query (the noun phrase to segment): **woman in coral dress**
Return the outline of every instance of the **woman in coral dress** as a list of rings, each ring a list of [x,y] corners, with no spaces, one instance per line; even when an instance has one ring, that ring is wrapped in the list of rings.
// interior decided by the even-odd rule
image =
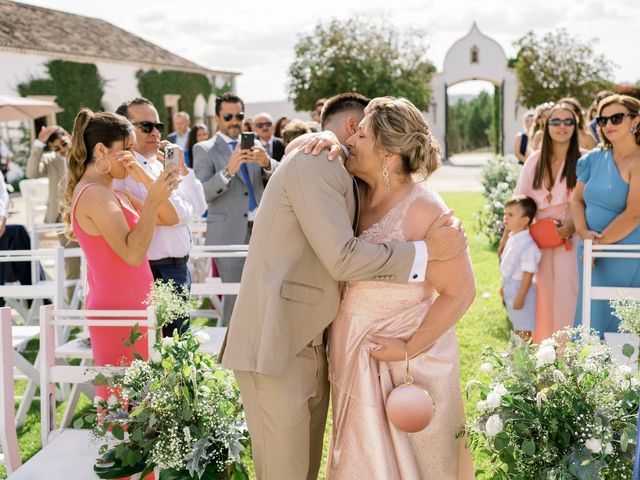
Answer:
[[[557,229],[559,235],[567,239],[569,243],[558,247],[541,249],[542,256],[534,281],[536,285],[536,323],[533,335],[533,342],[538,343],[551,336],[557,331],[572,324],[576,307],[578,291],[578,274],[576,260],[577,239],[571,213],[572,192],[576,185],[576,163],[581,154],[576,118],[571,106],[567,104],[559,103],[552,108],[544,126],[542,148],[527,159],[513,193],[529,196],[535,200],[537,207],[536,220],[551,218],[558,220],[561,224]],[[501,247],[505,244],[508,234],[506,230]]]
[[[449,480],[474,478],[471,457],[461,433],[465,423],[460,386],[458,341],[453,327],[474,299],[475,285],[469,257],[467,250],[452,260],[428,263],[425,282],[400,285],[370,281],[350,282],[329,334],[329,371],[333,416],[332,439],[326,477],[335,480],[362,478],[369,480]],[[447,209],[441,199],[413,177],[414,173],[426,177],[438,167],[439,150],[420,112],[408,100],[385,97],[371,100],[357,133],[347,141],[350,153],[346,163],[347,170],[360,179],[361,203],[360,236],[370,242],[409,241],[425,238],[428,228]],[[386,417],[385,405],[388,394],[395,387],[402,384],[405,376],[405,351],[410,357],[410,372],[415,382],[428,390],[435,402],[435,415],[430,425],[421,432],[409,434],[396,429]]]
[[[68,162],[68,182],[63,203],[65,221],[86,256],[88,272],[88,291],[85,307],[91,310],[142,310],[153,280],[146,254],[156,223],[168,224],[177,223],[177,213],[169,198],[172,187],[178,181],[176,171],[166,170],[154,183],[137,164],[132,153],[135,142],[135,134],[132,126],[124,117],[104,112],[94,112],[84,109],[76,116]],[[123,346],[122,339],[129,339],[131,327],[90,327],[90,335],[95,365],[114,365],[129,364],[133,359],[133,350],[146,358],[148,354],[146,341],[137,341],[133,348]],[[144,204],[122,192],[112,190],[112,179],[131,175],[148,186],[149,195]],[[106,387],[96,389],[99,396],[107,397]]]

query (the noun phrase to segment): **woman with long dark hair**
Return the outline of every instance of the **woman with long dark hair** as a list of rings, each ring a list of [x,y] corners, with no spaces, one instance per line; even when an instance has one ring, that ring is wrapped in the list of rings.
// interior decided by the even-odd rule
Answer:
[[[532,340],[536,343],[552,336],[554,332],[570,324],[575,312],[578,290],[578,274],[575,259],[577,243],[570,205],[573,191],[576,185],[576,164],[581,155],[576,116],[571,105],[560,103],[551,108],[543,129],[541,149],[527,159],[516,186],[514,193],[529,196],[535,200],[537,206],[536,221],[556,222],[555,233],[566,242],[557,247],[541,248],[542,256],[534,281],[537,289],[536,324]],[[498,253],[501,253],[509,234],[506,230]]]
[[[209,139],[209,130],[205,124],[195,124],[190,130],[187,142],[187,146],[185,152],[185,163],[188,168],[192,168],[193,160],[193,147],[195,144]]]

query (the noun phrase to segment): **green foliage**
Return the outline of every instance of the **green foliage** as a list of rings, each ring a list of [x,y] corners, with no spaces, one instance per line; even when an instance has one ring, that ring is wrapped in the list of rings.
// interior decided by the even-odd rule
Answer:
[[[483,355],[485,361],[480,368],[482,380],[472,380],[466,389],[479,391],[478,416],[468,423],[474,450],[487,452],[497,468],[493,478],[531,480],[546,479],[613,479],[630,478],[633,470],[634,449],[629,447],[630,439],[635,438],[640,384],[629,366],[616,363],[609,347],[601,342],[596,333],[582,327],[577,329],[565,328],[539,345],[531,345],[514,335],[508,352],[499,352],[487,347]]]
[[[478,96],[469,101],[462,99],[449,108],[447,133],[448,151],[451,153],[457,153],[481,148],[490,146],[492,142],[489,134],[493,131],[493,121],[492,114],[493,108],[492,95],[483,90]]]
[[[614,64],[603,55],[596,54],[592,45],[595,41],[583,42],[573,37],[564,29],[560,29],[540,37],[531,31],[516,41],[514,45],[519,49],[515,68],[518,79],[520,103],[530,108],[548,101],[555,101],[566,96],[574,96],[584,105],[589,105],[597,91],[609,86]]]
[[[503,155],[503,145],[502,138],[503,134],[502,129],[503,118],[502,107],[502,88],[497,86],[495,88],[493,99],[493,111],[491,127],[491,139],[495,155]]]
[[[95,64],[73,62],[61,60],[50,60],[46,65],[49,78],[34,78],[18,85],[18,90],[21,96],[34,95],[51,95],[56,96],[56,103],[65,110],[57,115],[57,123],[68,131],[72,130],[74,118],[81,108],[86,107],[94,111],[102,109],[102,98],[104,94],[105,80],[100,76]]]
[[[357,92],[372,98],[386,95],[407,97],[421,110],[427,110],[431,93],[430,80],[435,69],[432,63],[426,59],[426,48],[423,42],[424,33],[411,29],[400,33],[384,20],[378,22],[362,17],[353,17],[345,20],[333,19],[326,23],[319,22],[312,32],[299,40],[295,47],[295,59],[289,68],[289,94],[297,110],[312,110],[317,99],[345,92]]]
[[[154,103],[158,111],[161,121],[168,125],[169,123],[168,113],[166,109],[161,107],[164,105],[164,95],[169,94],[173,94],[180,95],[180,110],[185,111],[193,116],[193,108],[196,97],[201,93],[206,100],[214,90],[208,78],[202,74],[168,70],[164,71],[151,70],[147,71],[140,70],[135,74],[138,81],[138,89],[143,97],[145,97]],[[228,85],[219,91],[215,89],[216,93],[220,93],[229,89]]]

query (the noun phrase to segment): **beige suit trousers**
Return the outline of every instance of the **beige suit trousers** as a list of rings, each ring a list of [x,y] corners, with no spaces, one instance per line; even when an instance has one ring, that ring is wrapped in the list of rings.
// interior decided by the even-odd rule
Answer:
[[[325,346],[321,344],[316,346],[307,346],[290,363],[284,376],[275,376],[243,371],[233,371],[239,385],[247,423],[251,437],[255,472],[258,480],[316,480],[322,457],[323,440],[329,399],[329,387]]]

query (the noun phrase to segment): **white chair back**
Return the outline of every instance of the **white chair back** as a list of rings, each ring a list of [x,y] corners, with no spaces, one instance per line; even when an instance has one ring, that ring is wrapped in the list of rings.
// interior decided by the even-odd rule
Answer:
[[[49,182],[48,178],[45,177],[41,178],[20,180],[19,184],[21,193],[24,200],[26,211],[26,222],[29,230],[34,223],[39,223],[43,222],[47,206]]]
[[[0,368],[0,441],[1,445],[7,472],[9,474],[13,473],[21,464],[16,429],[15,425],[13,371],[13,346],[11,308],[3,306],[0,310],[0,359],[1,363]]]
[[[56,330],[62,327],[114,327],[133,326],[137,325],[142,328],[147,328],[147,341],[150,355],[153,351],[153,347],[156,342],[158,328],[154,309],[150,307],[145,310],[55,310],[52,305],[41,306],[40,343],[41,365],[40,371],[41,405],[41,426],[42,446],[46,445],[50,437],[51,432],[56,428],[56,406],[55,383],[90,383],[99,372],[109,376],[117,367],[109,367],[56,365]]]
[[[591,301],[596,300],[610,300],[622,296],[626,298],[640,301],[640,288],[629,288],[610,286],[592,286],[593,261],[598,259],[615,258],[640,259],[640,245],[602,244],[595,244],[590,240],[585,240],[583,251],[583,274],[582,325],[591,327]],[[635,359],[638,354],[638,338],[633,336],[614,332],[605,332],[605,341],[610,345],[617,360],[623,362],[628,363],[632,366],[636,365]],[[632,363],[622,355],[622,348],[626,342],[634,346],[635,351]]]

